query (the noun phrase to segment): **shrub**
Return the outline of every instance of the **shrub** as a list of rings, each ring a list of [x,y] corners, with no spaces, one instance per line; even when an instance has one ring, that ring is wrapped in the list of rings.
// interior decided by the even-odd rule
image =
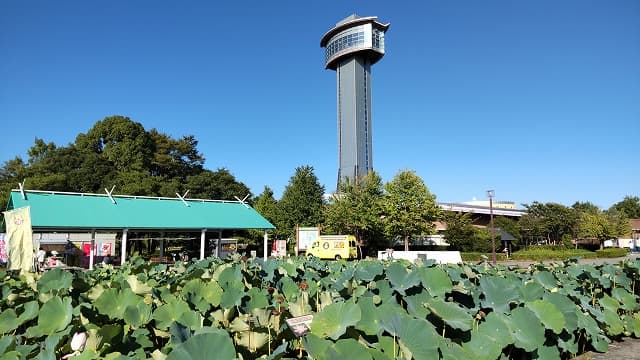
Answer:
[[[623,257],[629,254],[629,249],[625,248],[606,248],[608,249],[600,250],[596,250],[595,253],[596,253],[598,258],[610,258]]]

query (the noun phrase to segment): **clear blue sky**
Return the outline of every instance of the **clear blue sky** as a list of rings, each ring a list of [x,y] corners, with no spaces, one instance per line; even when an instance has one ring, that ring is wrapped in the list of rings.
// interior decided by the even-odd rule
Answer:
[[[0,85],[1,163],[25,154],[38,137],[63,147],[108,115],[123,115],[175,138],[194,134],[209,169],[227,168],[257,196],[267,184],[279,198],[297,166],[311,165],[328,192],[335,189],[337,172],[336,73],[323,69],[324,50],[318,46],[321,36],[343,18],[354,13],[392,23],[386,37],[386,56],[372,68],[373,166],[387,182],[401,169],[415,170],[439,201],[452,202],[486,199],[486,190],[495,189],[496,199],[520,203],[589,201],[604,208],[640,191],[640,0],[548,0],[526,1],[500,0],[418,1],[408,2],[339,0],[317,1],[4,1],[0,2]]]

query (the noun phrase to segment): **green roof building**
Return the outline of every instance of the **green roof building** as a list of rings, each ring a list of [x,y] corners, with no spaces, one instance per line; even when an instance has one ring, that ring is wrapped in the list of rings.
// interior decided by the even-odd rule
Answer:
[[[121,255],[121,264],[126,260],[127,236],[128,231],[199,231],[201,235],[200,258],[205,258],[205,235],[208,231],[221,233],[222,230],[264,229],[264,256],[267,257],[267,230],[276,228],[255,210],[242,201],[225,201],[198,199],[174,198],[135,196],[96,194],[19,190],[12,190],[7,208],[9,210],[30,206],[32,228],[34,232],[88,231],[94,233],[98,231],[122,232]]]

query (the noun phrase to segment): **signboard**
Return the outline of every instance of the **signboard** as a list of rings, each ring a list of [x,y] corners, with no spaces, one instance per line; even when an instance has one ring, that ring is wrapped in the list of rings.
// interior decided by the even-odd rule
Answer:
[[[287,240],[274,240],[273,243],[272,253],[271,256],[279,257],[286,256],[287,254]]]
[[[313,242],[317,240],[320,235],[320,227],[298,227],[296,235],[297,251],[305,251],[310,248]]]
[[[300,337],[310,331],[310,325],[313,319],[313,315],[305,315],[298,317],[290,318],[285,320],[288,327],[289,327],[296,337]]]
[[[226,258],[229,254],[237,252],[238,246],[238,240],[236,239],[221,239],[220,242],[220,246],[219,257],[222,258]]]

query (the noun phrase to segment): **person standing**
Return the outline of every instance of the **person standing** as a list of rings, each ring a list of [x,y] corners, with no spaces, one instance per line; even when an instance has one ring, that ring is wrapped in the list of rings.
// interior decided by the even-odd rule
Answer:
[[[46,252],[41,246],[39,249],[39,250],[36,255],[37,263],[37,267],[38,267],[37,271],[40,271],[43,267],[45,262]]]

